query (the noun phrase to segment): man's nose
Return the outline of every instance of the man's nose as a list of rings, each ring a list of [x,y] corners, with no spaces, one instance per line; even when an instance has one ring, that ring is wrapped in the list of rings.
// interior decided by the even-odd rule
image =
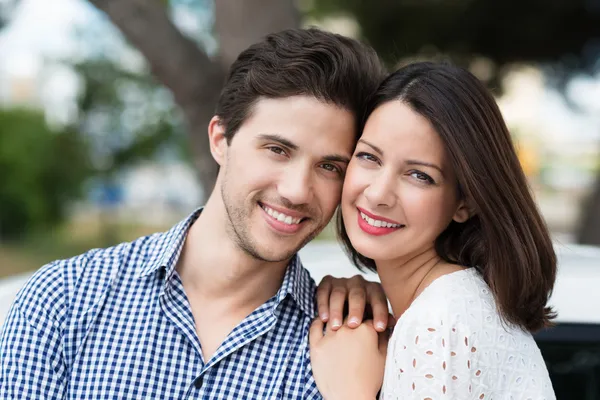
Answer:
[[[308,204],[312,201],[313,195],[313,172],[311,168],[307,166],[295,165],[291,165],[281,177],[278,186],[279,195],[286,199],[291,203],[295,205]]]

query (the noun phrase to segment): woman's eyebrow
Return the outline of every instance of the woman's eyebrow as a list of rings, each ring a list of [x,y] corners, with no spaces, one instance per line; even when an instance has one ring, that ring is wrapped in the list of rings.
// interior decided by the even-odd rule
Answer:
[[[442,168],[432,163],[422,161],[409,159],[405,161],[406,166],[407,165],[417,165],[429,167],[436,169],[437,169],[443,177],[444,175]]]
[[[383,156],[384,154],[383,150],[376,146],[363,139],[359,139],[358,142],[364,143],[372,148],[381,155]]]

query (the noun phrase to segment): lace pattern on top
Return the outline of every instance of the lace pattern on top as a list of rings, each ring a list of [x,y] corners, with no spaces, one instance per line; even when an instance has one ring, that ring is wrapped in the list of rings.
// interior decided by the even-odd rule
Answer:
[[[509,326],[501,320],[488,286],[475,269],[468,269],[440,277],[425,289],[398,321],[389,343],[384,381],[381,398],[386,400],[407,399],[433,400],[444,399],[463,399],[550,400],[555,398],[547,370],[540,351],[531,335],[517,327]]]

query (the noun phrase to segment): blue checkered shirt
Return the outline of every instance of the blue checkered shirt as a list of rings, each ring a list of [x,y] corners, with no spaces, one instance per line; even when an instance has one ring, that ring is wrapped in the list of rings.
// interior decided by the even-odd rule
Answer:
[[[95,249],[77,257],[52,263],[39,270],[19,293],[0,332],[0,399],[301,399],[321,399],[312,375],[308,347],[308,328],[315,314],[314,294],[316,285],[295,255],[286,271],[282,285],[277,294],[249,315],[231,332],[208,362],[204,362],[192,312],[181,281],[175,269],[187,232],[201,211],[199,210],[166,233],[159,233],[107,249]]]

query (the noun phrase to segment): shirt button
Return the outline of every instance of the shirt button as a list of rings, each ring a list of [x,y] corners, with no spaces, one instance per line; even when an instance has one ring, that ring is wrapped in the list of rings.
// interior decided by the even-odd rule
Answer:
[[[194,381],[194,386],[198,389],[200,389],[202,387],[203,381],[203,377],[201,376]]]

